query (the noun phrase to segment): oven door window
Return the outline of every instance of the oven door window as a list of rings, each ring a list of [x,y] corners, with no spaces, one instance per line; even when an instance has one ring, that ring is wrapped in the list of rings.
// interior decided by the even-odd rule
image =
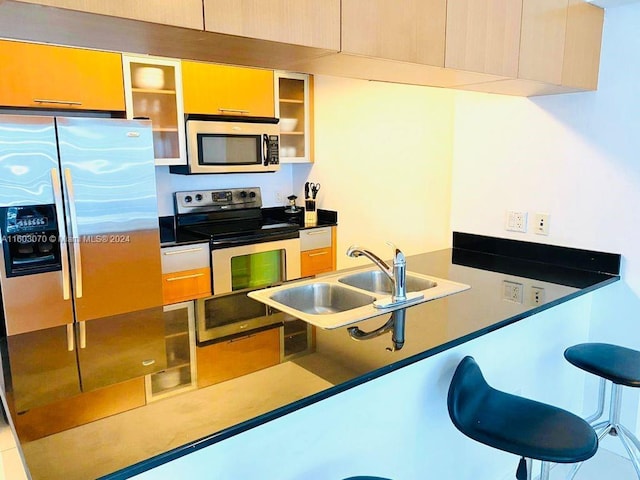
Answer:
[[[268,315],[267,307],[263,304],[247,297],[245,292],[242,293],[223,296],[204,300],[204,316],[205,328],[209,330],[239,322],[245,322],[251,320],[258,320],[262,319]]]
[[[253,165],[258,165],[262,164],[262,135],[240,135],[218,134],[197,134],[198,148],[198,164],[205,166]]]
[[[247,254],[231,258],[231,265],[232,287],[233,291],[251,288],[257,288],[266,286],[285,281],[284,268],[285,250],[280,249],[264,252]]]

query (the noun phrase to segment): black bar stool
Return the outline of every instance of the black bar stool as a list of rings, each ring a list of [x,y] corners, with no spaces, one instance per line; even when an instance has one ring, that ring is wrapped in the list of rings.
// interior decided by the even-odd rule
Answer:
[[[526,480],[531,477],[526,458],[542,461],[540,480],[549,480],[549,462],[560,463],[573,463],[583,461],[593,456],[597,452],[598,442],[595,432],[585,420],[565,410],[549,405],[497,390],[488,385],[473,357],[467,356],[458,365],[449,388],[447,403],[450,417],[457,429],[470,438],[484,444],[522,457],[517,468],[516,479]]]
[[[627,452],[640,480],[640,443],[633,433],[620,423],[620,419],[622,396],[622,386],[640,387],[640,352],[635,350],[615,345],[602,343],[584,343],[567,348],[564,353],[565,358],[571,363],[581,369],[601,377],[601,382],[597,412],[586,420],[593,422],[601,417],[604,411],[604,405],[606,386],[607,381],[611,383],[611,390],[609,410],[609,419],[592,424],[600,441],[608,434],[618,437]],[[567,479],[572,479],[581,465],[576,465]]]

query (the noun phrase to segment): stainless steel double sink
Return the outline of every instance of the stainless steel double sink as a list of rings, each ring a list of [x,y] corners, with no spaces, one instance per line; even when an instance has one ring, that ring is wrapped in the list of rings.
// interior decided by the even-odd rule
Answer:
[[[410,306],[457,293],[469,289],[469,285],[407,271],[406,282],[408,293],[418,293],[422,295],[414,299],[410,294],[407,302],[387,308],[376,308],[372,302],[391,296],[393,283],[376,267],[351,272],[346,272],[324,276],[298,282],[288,283],[280,286],[253,291],[247,295],[252,298],[324,329],[333,329]]]

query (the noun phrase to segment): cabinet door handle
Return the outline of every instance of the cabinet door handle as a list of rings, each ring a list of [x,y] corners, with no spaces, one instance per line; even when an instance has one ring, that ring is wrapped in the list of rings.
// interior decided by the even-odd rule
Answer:
[[[36,99],[38,98],[34,99],[34,103],[48,103],[53,104],[70,105],[81,106],[83,102],[65,100],[43,99]]]
[[[146,367],[155,364],[155,359],[147,359],[142,361],[142,365]]]
[[[327,233],[328,232],[324,230],[320,230],[318,231],[312,231],[304,233],[307,235],[319,235]]]
[[[163,252],[163,255],[167,255],[167,256],[171,255],[175,255],[189,253],[198,252],[203,250],[203,247],[200,247],[196,248],[192,248],[180,250],[175,250]]]
[[[323,252],[319,252],[310,254],[307,255],[310,257],[314,257],[319,256],[326,255],[330,252],[324,251]]]
[[[221,112],[227,112],[238,113],[247,114],[251,112],[248,110],[239,109],[225,108],[220,107],[219,110]]]
[[[169,282],[174,281],[200,277],[205,275],[203,274],[205,273],[197,273],[196,274],[192,274],[181,276],[168,278],[165,280]]]

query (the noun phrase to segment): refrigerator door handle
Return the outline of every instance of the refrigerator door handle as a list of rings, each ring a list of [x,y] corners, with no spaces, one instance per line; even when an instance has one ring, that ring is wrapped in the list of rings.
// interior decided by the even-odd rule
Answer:
[[[74,331],[73,324],[67,324],[67,347],[68,351],[73,351],[75,347],[74,335],[75,335]]]
[[[80,341],[79,339],[80,348],[82,349],[86,348],[86,321],[81,321],[80,323],[79,321],[79,325]]]
[[[73,244],[74,258],[75,284],[75,292],[76,298],[81,298],[83,294],[82,265],[80,243],[80,239],[78,236],[78,230],[77,217],[75,203],[75,197],[71,172],[70,168],[65,168],[64,171],[65,182],[67,189],[69,208],[69,213],[71,224],[71,239]]]
[[[70,300],[69,256],[68,255],[66,233],[64,215],[64,211],[62,195],[62,191],[58,169],[54,168],[50,171],[52,183],[58,228],[58,240],[60,248],[61,260],[61,270],[63,294],[63,300]]]

